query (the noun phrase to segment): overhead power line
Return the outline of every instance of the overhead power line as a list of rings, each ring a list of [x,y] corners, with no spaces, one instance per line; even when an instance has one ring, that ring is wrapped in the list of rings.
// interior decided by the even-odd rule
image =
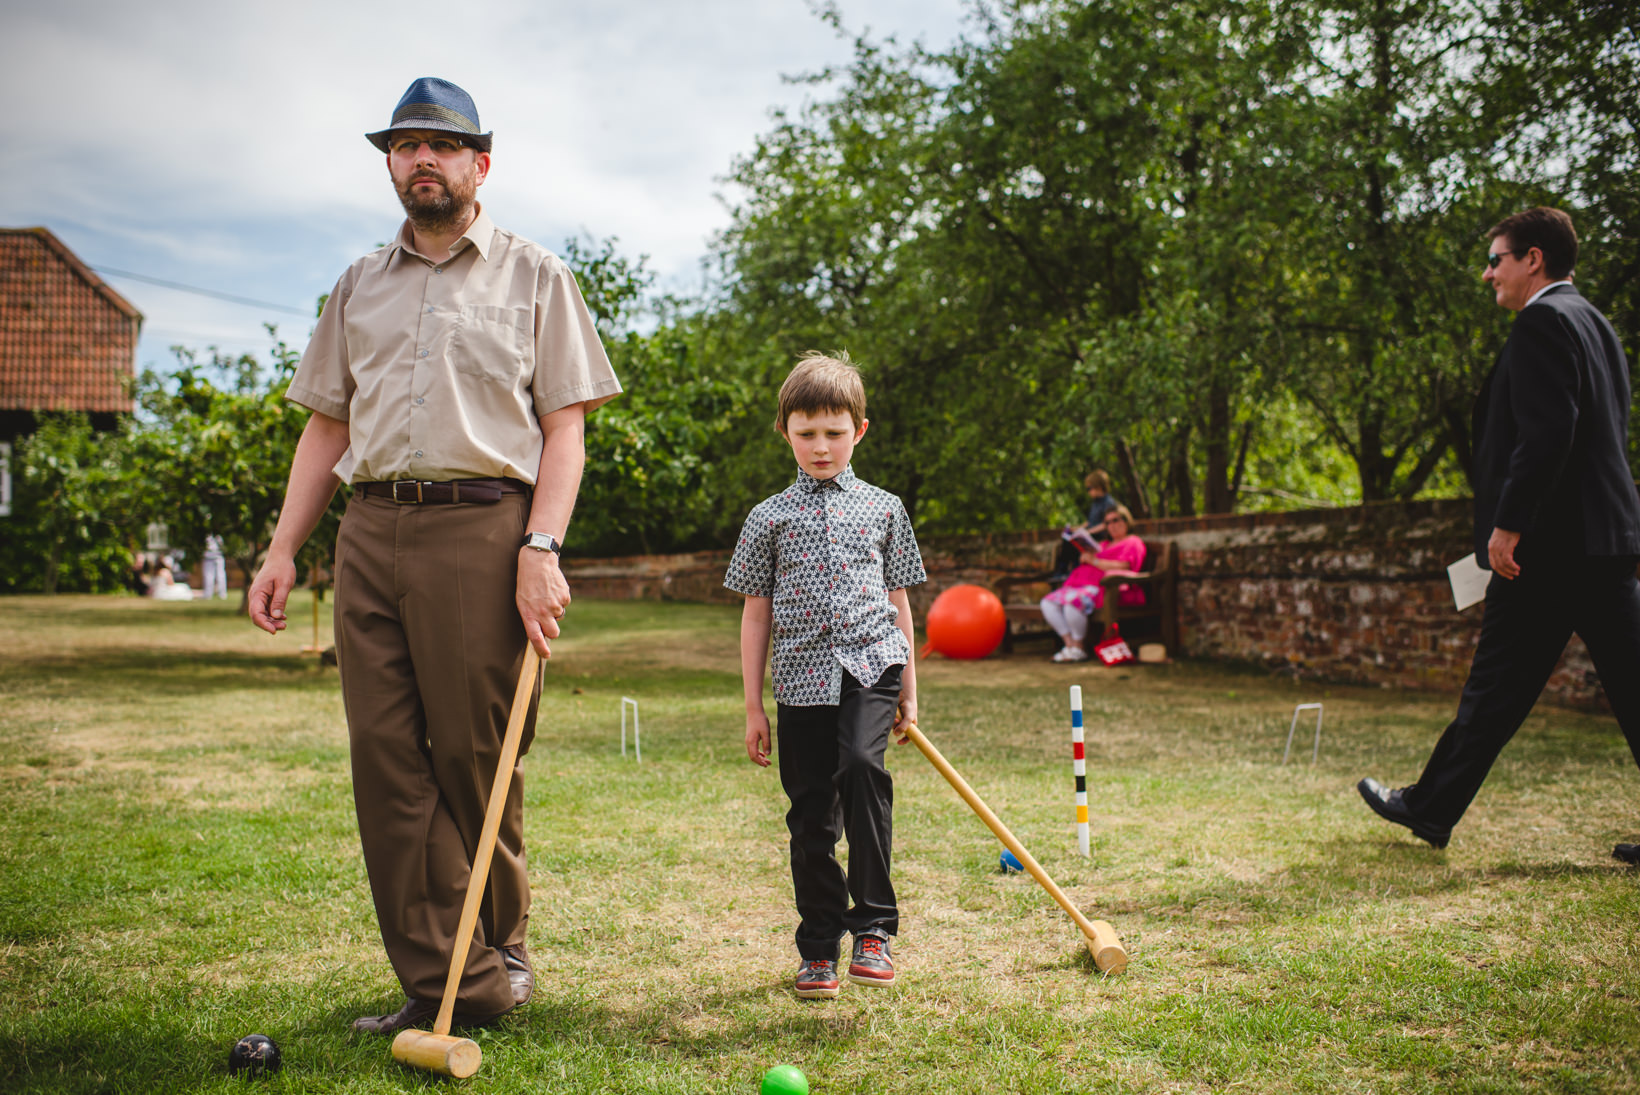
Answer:
[[[269,309],[310,318],[314,315],[313,311],[187,285],[136,273],[93,264],[92,269],[102,274],[132,279],[154,285],[247,306]]]

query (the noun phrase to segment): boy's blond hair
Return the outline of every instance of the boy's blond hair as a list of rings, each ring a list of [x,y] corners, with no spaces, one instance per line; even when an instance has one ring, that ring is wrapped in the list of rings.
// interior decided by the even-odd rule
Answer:
[[[846,351],[838,351],[829,356],[816,350],[803,353],[779,391],[776,428],[784,436],[791,413],[802,413],[812,415],[830,412],[848,412],[857,431],[865,421],[866,399],[863,383],[858,369],[851,361]]]

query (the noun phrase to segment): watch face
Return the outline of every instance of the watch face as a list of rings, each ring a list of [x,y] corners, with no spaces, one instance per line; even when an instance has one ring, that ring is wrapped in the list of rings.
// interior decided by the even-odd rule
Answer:
[[[525,542],[526,546],[537,550],[557,552],[560,546],[550,534],[542,533],[531,533],[527,537]]]

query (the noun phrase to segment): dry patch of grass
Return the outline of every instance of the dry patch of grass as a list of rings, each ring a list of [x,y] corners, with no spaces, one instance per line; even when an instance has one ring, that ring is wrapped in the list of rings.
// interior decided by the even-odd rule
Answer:
[[[1609,719],[1544,709],[1523,730],[1444,854],[1372,818],[1352,790],[1360,775],[1410,782],[1450,712],[1451,699],[1306,684],[1188,663],[1117,671],[1052,665],[1039,655],[920,666],[924,730],[1083,908],[1116,924],[1133,957],[1124,978],[1098,976],[1074,926],[1028,877],[999,874],[996,841],[914,749],[893,749],[902,985],[889,994],[857,989],[820,1006],[790,996],[794,926],[778,778],[745,761],[734,608],[577,602],[545,673],[541,724],[525,767],[538,999],[482,1038],[485,1091],[750,1092],[764,1067],[790,1060],[824,1092],[1632,1090],[1640,1063],[1640,885],[1607,855],[1614,839],[1633,839],[1640,782]],[[0,600],[0,997],[0,1090],[60,1092],[234,1090],[220,1062],[233,1038],[257,1026],[281,1038],[291,1065],[270,1090],[389,1092],[423,1082],[392,1065],[383,1044],[346,1034],[347,1019],[394,1002],[357,853],[342,713],[333,673],[296,654],[308,637],[304,602],[283,639],[263,637],[221,605],[163,606],[129,599]],[[1094,857],[1076,855],[1066,688],[1085,688]],[[1320,763],[1309,764],[1311,724],[1299,726],[1291,764],[1279,763],[1295,702],[1326,703]],[[645,761],[619,756],[620,696],[640,701]]]

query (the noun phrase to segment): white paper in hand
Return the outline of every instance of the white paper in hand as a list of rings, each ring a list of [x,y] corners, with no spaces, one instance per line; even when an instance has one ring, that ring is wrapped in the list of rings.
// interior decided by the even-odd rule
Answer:
[[[1447,567],[1456,608],[1461,611],[1483,600],[1492,575],[1479,567],[1475,555],[1471,553]]]

